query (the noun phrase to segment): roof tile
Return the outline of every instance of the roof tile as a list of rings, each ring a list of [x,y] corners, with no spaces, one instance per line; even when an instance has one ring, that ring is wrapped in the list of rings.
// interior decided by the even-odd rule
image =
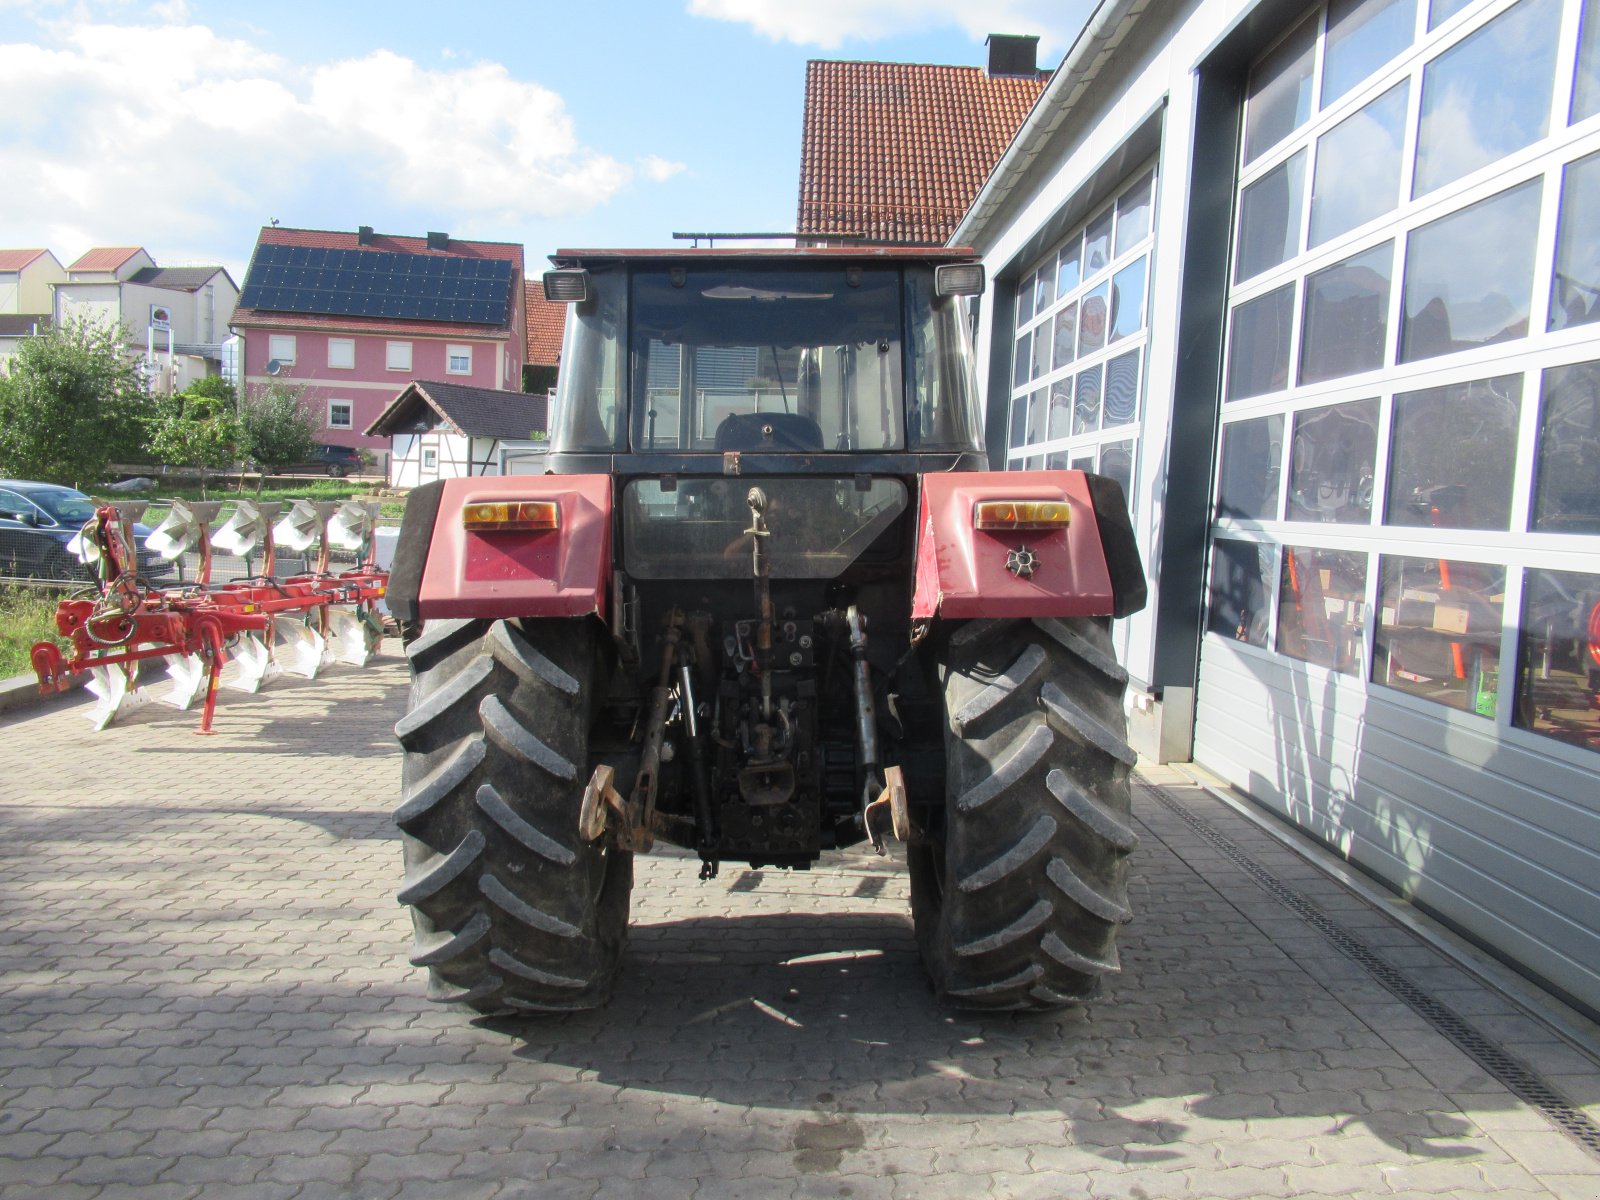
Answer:
[[[805,237],[834,232],[860,235],[871,241],[943,245],[948,239],[1047,84],[1050,76],[991,76],[980,68],[918,64],[814,60],[808,62],[797,230]]]

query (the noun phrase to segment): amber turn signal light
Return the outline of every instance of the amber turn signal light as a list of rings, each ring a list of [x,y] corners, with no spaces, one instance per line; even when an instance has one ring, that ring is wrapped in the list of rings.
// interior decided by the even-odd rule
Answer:
[[[1071,506],[1065,501],[1018,500],[989,500],[977,502],[974,507],[973,524],[976,530],[991,531],[1053,530],[1066,528],[1070,524]]]
[[[479,533],[509,530],[525,531],[532,530],[554,530],[559,528],[559,505],[555,500],[535,501],[481,502],[467,504],[462,511],[463,526],[466,530]]]

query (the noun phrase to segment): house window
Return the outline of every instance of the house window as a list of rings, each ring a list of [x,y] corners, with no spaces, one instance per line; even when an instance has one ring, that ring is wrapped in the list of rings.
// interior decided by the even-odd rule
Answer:
[[[350,429],[352,425],[352,402],[345,400],[330,400],[328,404],[328,427],[334,429]]]
[[[386,369],[393,371],[410,371],[412,367],[412,343],[408,341],[388,341],[386,345]]]
[[[328,367],[332,369],[353,369],[355,365],[355,343],[353,339],[335,338],[330,338],[328,342]]]
[[[296,350],[296,339],[294,335],[269,335],[268,360],[275,360],[285,365],[291,365],[295,362]]]
[[[447,373],[462,375],[470,374],[472,370],[472,347],[468,345],[449,345],[447,349],[447,362],[446,367]]]
[[[437,451],[434,449],[422,449],[422,466],[424,470],[432,471],[437,469]]]
[[[1008,460],[1015,469],[1082,469],[1113,477],[1131,494],[1147,315],[1148,266],[1156,189],[1153,171],[1140,172],[1025,277],[1018,288]]]

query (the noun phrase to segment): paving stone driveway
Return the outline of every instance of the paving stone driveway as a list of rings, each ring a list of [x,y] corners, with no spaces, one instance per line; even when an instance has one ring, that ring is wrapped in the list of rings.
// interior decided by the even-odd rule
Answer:
[[[1600,1162],[1446,1040],[1241,866],[1241,853],[1419,983],[1576,1103],[1579,1121],[1600,1115],[1600,1071],[1506,1001],[1477,985],[1405,930],[1173,773],[1149,773],[1137,797],[1136,922],[1125,930],[1122,973],[1098,1005],[1051,1018],[955,1017],[933,1006],[917,965],[898,865],[861,853],[807,874],[730,869],[706,885],[681,858],[641,861],[629,955],[618,998],[607,1011],[534,1024],[487,1024],[427,1003],[422,975],[406,963],[409,921],[394,900],[400,849],[388,821],[399,769],[389,730],[403,704],[403,666],[392,656],[363,672],[337,667],[315,683],[281,680],[259,697],[226,696],[214,738],[195,737],[193,715],[150,707],[100,735],[70,706],[0,723],[0,1197],[89,1197],[696,1197],[976,1197],[1600,1196]]]

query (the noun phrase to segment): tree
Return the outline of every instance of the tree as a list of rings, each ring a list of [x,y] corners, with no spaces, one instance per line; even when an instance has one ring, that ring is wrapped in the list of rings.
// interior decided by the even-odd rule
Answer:
[[[139,453],[151,405],[133,361],[125,355],[126,331],[120,326],[109,327],[79,318],[58,325],[39,336],[23,340],[7,377],[0,377],[0,474],[71,484],[91,484],[101,479],[110,463],[131,458]]]
[[[151,419],[149,444],[152,452],[162,463],[199,468],[203,497],[205,493],[205,473],[208,468],[225,468],[237,462],[242,438],[240,420],[236,414],[232,387],[220,378],[216,384],[202,379],[181,393],[156,399]]]
[[[301,402],[302,388],[274,382],[256,390],[247,397],[240,414],[243,452],[267,474],[310,459],[315,447],[317,427]]]

